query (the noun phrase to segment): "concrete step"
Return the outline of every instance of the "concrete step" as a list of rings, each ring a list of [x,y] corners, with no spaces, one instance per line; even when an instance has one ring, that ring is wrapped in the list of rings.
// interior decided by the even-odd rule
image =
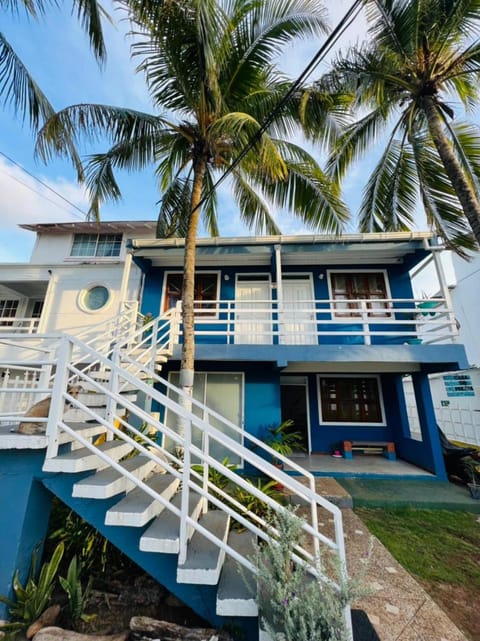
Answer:
[[[136,484],[114,468],[108,467],[80,481],[73,486],[73,497],[81,498],[100,499],[110,498],[124,492],[127,492],[136,487]],[[142,480],[155,469],[156,463],[147,457],[141,455],[137,455],[122,462],[122,467],[136,478]]]
[[[99,392],[90,392],[88,393],[80,393],[78,397],[78,401],[89,407],[94,408],[101,407],[105,407],[107,400],[107,395]],[[137,395],[137,390],[119,390],[120,393],[123,399],[126,399],[132,402],[136,401]]]
[[[217,585],[225,556],[225,551],[210,541],[197,530],[189,543],[185,562],[177,567],[177,582],[182,583],[209,585]],[[199,519],[200,524],[222,541],[226,542],[229,530],[230,516],[221,510],[211,510]]]
[[[88,412],[78,409],[70,409],[65,412],[64,416],[64,420],[69,423],[79,423],[96,420],[93,415]],[[92,411],[101,418],[105,418],[105,407],[92,407]]]
[[[88,448],[84,447],[66,453],[60,454],[56,457],[45,460],[43,467],[43,471],[73,473],[91,470],[99,470],[108,467],[109,463],[104,461]],[[127,454],[131,449],[131,444],[118,440],[113,440],[101,444],[96,448],[115,460],[118,460]]]
[[[258,616],[258,609],[256,601],[256,582],[254,574],[241,566],[231,557],[227,554],[223,565],[217,592],[216,613],[220,616],[242,616],[251,617]],[[241,532],[231,531],[228,537],[228,544],[241,555],[247,558],[252,558],[256,537],[252,532],[248,531]]]
[[[154,520],[152,524],[144,533],[140,539],[140,551],[153,552],[178,554],[179,550],[179,534],[180,520],[173,512],[165,510],[161,515]],[[202,509],[203,500],[200,495],[192,491],[189,498],[189,514],[192,519],[196,521],[199,519]],[[180,510],[181,504],[181,493],[176,494],[171,503]],[[187,533],[188,539],[192,536],[194,531],[194,527],[189,527]]]
[[[105,427],[98,423],[80,422],[74,422],[66,421],[67,425],[77,434],[82,436],[83,438],[88,439],[92,438],[105,432]],[[62,444],[70,442],[74,443],[73,437],[68,433],[60,430],[59,441]]]
[[[145,492],[142,488],[136,487],[129,492],[123,499],[107,511],[105,521],[105,525],[111,525],[137,527],[141,527],[160,514],[165,508],[160,502]],[[149,487],[168,501],[173,497],[179,486],[180,480],[168,474],[156,474],[144,481]]]

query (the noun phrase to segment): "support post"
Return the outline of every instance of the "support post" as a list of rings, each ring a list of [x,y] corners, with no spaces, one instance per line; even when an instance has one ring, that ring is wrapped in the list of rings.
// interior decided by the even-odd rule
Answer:
[[[412,381],[416,400],[417,410],[424,446],[429,449],[429,455],[433,471],[439,480],[447,480],[447,476],[441,446],[431,392],[430,385],[427,374],[420,372],[416,372],[412,374]]]

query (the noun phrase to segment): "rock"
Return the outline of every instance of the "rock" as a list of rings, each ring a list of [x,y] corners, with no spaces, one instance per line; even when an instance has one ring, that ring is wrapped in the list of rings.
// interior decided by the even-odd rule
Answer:
[[[158,639],[160,641],[232,641],[232,637],[228,633],[210,628],[190,628],[172,623],[141,616],[134,616],[130,621],[130,629],[136,638],[143,637]]]
[[[84,634],[75,632],[70,630],[66,630],[58,627],[43,627],[34,637],[34,641],[126,641],[129,635],[128,631],[117,634],[109,635]]]
[[[53,626],[57,619],[61,608],[59,604],[54,604],[46,609],[37,620],[30,625],[26,632],[27,639],[30,639],[36,634],[43,628],[49,626]]]

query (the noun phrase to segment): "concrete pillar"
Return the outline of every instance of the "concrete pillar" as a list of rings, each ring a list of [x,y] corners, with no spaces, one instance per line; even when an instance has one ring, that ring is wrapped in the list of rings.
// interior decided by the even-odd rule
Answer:
[[[0,452],[0,529],[2,541],[0,553],[0,594],[12,598],[12,582],[17,569],[23,585],[30,570],[32,554],[38,547],[40,556],[47,531],[53,496],[38,479],[41,474],[41,468],[44,458],[44,451],[5,450]],[[0,619],[6,619],[8,615],[8,607],[0,602]]]
[[[438,479],[443,480],[448,480],[447,476],[441,447],[437,424],[428,376],[423,373],[417,372],[412,374],[412,379],[423,443],[426,450],[425,454],[428,458]]]

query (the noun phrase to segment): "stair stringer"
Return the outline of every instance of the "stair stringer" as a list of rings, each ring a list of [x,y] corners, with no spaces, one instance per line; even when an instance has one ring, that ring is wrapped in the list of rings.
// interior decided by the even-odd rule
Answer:
[[[159,583],[214,627],[218,629],[229,624],[241,627],[249,641],[258,641],[258,617],[223,617],[216,614],[216,604],[217,586],[185,584],[176,582],[177,566],[177,555],[140,551],[139,541],[144,531],[149,527],[150,523],[141,528],[105,525],[105,516],[107,511],[119,501],[118,495],[106,500],[76,498],[72,496],[73,485],[90,474],[88,473],[57,473],[41,480],[47,489],[88,523]],[[139,607],[139,615],[142,614]]]

